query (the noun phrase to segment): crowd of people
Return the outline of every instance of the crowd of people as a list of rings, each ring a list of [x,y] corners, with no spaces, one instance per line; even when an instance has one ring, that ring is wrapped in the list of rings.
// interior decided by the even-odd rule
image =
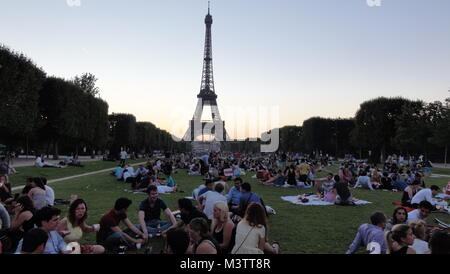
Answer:
[[[60,220],[61,210],[55,207],[55,192],[47,184],[46,178],[29,178],[21,192],[13,195],[7,175],[0,175],[0,215],[2,227],[0,237],[9,241],[0,241],[2,253],[89,254],[116,253],[137,250],[149,245],[154,237],[163,239],[164,247],[162,252],[176,254],[277,254],[281,251],[279,242],[269,240],[268,233],[269,214],[262,197],[252,190],[252,185],[241,177],[248,172],[254,172],[261,185],[270,186],[314,189],[319,199],[338,205],[355,205],[355,199],[350,189],[365,188],[371,191],[378,190],[395,190],[402,193],[401,206],[395,209],[392,218],[388,220],[382,212],[375,212],[370,218],[370,223],[361,225],[347,252],[351,254],[356,252],[359,246],[371,247],[373,253],[409,254],[418,253],[422,254],[449,252],[448,233],[435,229],[431,231],[426,221],[431,212],[441,209],[448,197],[434,199],[442,190],[434,184],[427,189],[424,179],[426,175],[420,163],[391,156],[381,169],[374,165],[349,159],[341,163],[337,172],[329,172],[333,159],[327,156],[314,157],[290,153],[277,153],[265,155],[251,155],[228,153],[212,153],[199,156],[183,153],[149,160],[135,169],[123,159],[111,174],[119,181],[130,185],[130,191],[145,193],[146,197],[140,203],[137,213],[127,212],[133,201],[124,197],[117,199],[111,209],[103,214],[97,224],[88,225],[88,204],[83,200],[75,197],[70,201],[67,215]],[[185,169],[189,175],[200,175],[205,182],[192,192],[192,197],[179,199],[177,208],[174,212],[158,194],[182,191],[172,175]],[[85,233],[96,233],[96,242],[89,245],[78,245]],[[131,213],[136,215],[138,221],[135,225],[128,217]],[[318,172],[326,172],[326,177],[317,178]]]

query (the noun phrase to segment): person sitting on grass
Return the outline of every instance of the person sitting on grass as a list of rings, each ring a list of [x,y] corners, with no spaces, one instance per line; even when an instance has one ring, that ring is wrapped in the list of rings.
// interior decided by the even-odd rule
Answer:
[[[234,180],[234,185],[230,190],[227,195],[226,195],[230,211],[234,213],[236,212],[239,207],[240,199],[242,193],[241,192],[241,184],[243,183],[242,178],[238,177],[237,176]]]
[[[12,196],[11,185],[9,182],[8,176],[6,175],[0,175],[0,202],[1,202],[6,205],[7,205],[11,204],[13,200],[14,200]]]
[[[48,239],[45,245],[44,249],[43,254],[71,254],[71,251],[67,251],[67,246],[60,234],[56,231],[59,221],[61,210],[57,208],[48,206],[36,211],[35,218],[37,226],[46,232],[48,236]],[[23,239],[19,242],[16,253],[20,253],[22,251]]]
[[[33,202],[35,208],[38,210],[45,207],[49,205],[47,199],[47,194],[45,186],[41,178],[40,177],[36,177],[33,181],[33,185],[32,183],[33,188],[27,194]]]
[[[414,196],[420,189],[420,184],[421,186],[420,180],[416,180],[412,181],[411,185],[407,186],[403,191],[402,202],[402,206],[411,207],[411,201]]]
[[[408,224],[409,224],[414,221],[418,220],[422,220],[426,221],[426,220],[430,214],[433,209],[433,208],[432,204],[427,201],[423,200],[425,201],[421,201],[419,205],[419,208],[412,211],[408,213]]]
[[[123,175],[124,167],[124,165],[118,165],[114,170],[112,174],[112,175],[116,177],[117,180],[121,180]]]
[[[78,199],[71,203],[69,209],[68,216],[61,220],[59,224],[57,229],[63,237],[66,243],[75,242],[79,242],[83,236],[83,233],[97,232],[100,227],[98,225],[94,227],[87,224],[86,220],[88,216],[87,206],[84,200]],[[100,245],[81,245],[81,254],[101,254],[105,252],[105,249]]]
[[[354,206],[356,204],[353,202],[353,198],[349,189],[348,182],[342,181],[341,182],[341,178],[339,175],[335,175],[334,178],[335,183],[334,186],[337,195],[335,204],[338,205],[344,205],[342,206],[350,205]]]
[[[226,203],[227,201],[226,197],[222,194],[224,188],[222,184],[218,184],[216,185],[215,186],[214,191],[209,191],[205,193],[199,197],[199,203],[204,204],[203,211],[210,221],[213,219],[213,208],[215,203],[219,201],[222,201]]]
[[[371,183],[370,177],[368,177],[366,172],[364,171],[362,171],[356,182],[354,186],[354,188],[360,187],[363,188],[367,188],[373,191],[374,190]]]
[[[49,238],[49,236],[46,231],[43,230],[39,228],[34,228],[25,233],[25,234],[23,238],[23,242],[22,247],[20,254],[43,254],[45,249],[46,244]]]
[[[196,207],[193,206],[192,201],[186,198],[182,198],[178,200],[178,205],[180,213],[181,221],[180,219],[177,223],[177,227],[183,226],[184,225],[186,232],[188,232],[189,226],[190,221],[195,218],[204,218],[207,222],[208,220],[207,216]]]
[[[280,251],[280,245],[275,241],[271,246],[268,242],[267,231],[267,218],[265,210],[261,204],[252,202],[252,203],[248,205],[244,218],[237,224],[236,233],[235,244],[230,254],[265,254],[263,253],[278,254]]]
[[[240,200],[239,207],[237,211],[237,215],[242,218],[243,217],[244,217],[246,211],[249,204],[253,202],[257,203],[262,204],[262,201],[259,195],[253,192],[252,193],[252,189],[251,185],[247,182],[246,182],[242,184],[241,189],[241,193],[242,192]]]
[[[230,219],[228,207],[225,201],[219,201],[214,204],[213,213],[213,217],[211,225],[211,232],[213,237],[218,243],[220,248],[219,253],[224,254],[228,254],[234,246],[234,238],[233,231],[235,226],[231,219]]]
[[[131,223],[126,214],[127,211],[132,202],[129,198],[120,198],[116,200],[113,210],[112,209],[103,215],[100,220],[100,230],[97,232],[96,237],[97,244],[104,246],[108,250],[112,251],[116,250],[119,246],[124,245],[128,246],[129,248],[133,248],[136,244],[143,243],[148,237]],[[127,228],[143,238],[145,240],[133,238],[126,233],[123,232],[119,226],[120,222],[123,222]]]
[[[429,245],[431,252],[431,254],[441,254],[450,255],[450,235],[447,231],[437,230],[432,235],[429,241]]]
[[[197,194],[197,200],[196,198],[197,206],[197,207],[201,209],[204,207],[199,199],[200,196],[209,191],[213,191],[214,187],[214,183],[213,180],[209,179],[206,179],[204,184],[205,186],[205,187],[199,190]]]
[[[139,220],[139,224],[135,226],[140,230],[143,236],[145,241],[147,241],[148,237],[155,237],[165,233],[169,229],[175,227],[177,223],[175,218],[171,211],[166,202],[158,197],[158,190],[155,185],[150,185],[147,190],[148,197],[141,202],[139,206],[139,210],[138,214]],[[160,216],[162,211],[170,221],[162,221]],[[130,233],[135,231],[126,230],[126,233]]]
[[[35,209],[31,200],[28,196],[19,197],[15,204],[13,217],[11,221],[11,226],[9,230],[8,235],[12,242],[12,249],[15,250],[19,242],[23,237],[25,233],[35,227],[35,219],[33,218],[35,214]]]
[[[47,179],[43,177],[40,178],[43,184],[45,189],[46,195],[47,204],[51,206],[54,206],[55,196],[54,189],[47,185]]]
[[[392,178],[390,177],[388,172],[383,172],[383,177],[381,178],[381,182],[379,186],[378,184],[378,189],[392,190],[393,188],[392,182]]]
[[[421,190],[415,194],[411,200],[411,207],[416,208],[418,208],[419,204],[423,201],[427,201],[433,206],[432,210],[436,210],[435,205],[439,202],[443,200],[444,199],[433,200],[433,197],[439,194],[441,190],[438,186],[434,185],[432,185],[429,189],[427,188]],[[450,197],[446,197],[445,200],[449,200],[450,198]]]
[[[188,249],[187,253],[192,254],[218,254],[219,246],[215,239],[210,235],[209,226],[207,221],[203,218],[194,218],[189,224],[189,235],[191,244]]]
[[[167,254],[186,254],[187,251],[189,246],[190,240],[188,232],[182,229],[177,229],[173,228],[167,231],[166,244],[164,253]]]
[[[389,220],[386,226],[385,230],[386,232],[391,231],[393,226],[397,224],[407,224],[408,213],[406,209],[402,207],[397,207],[394,211],[392,219]]]
[[[365,247],[370,243],[374,242],[378,244],[380,248],[380,252],[383,254],[386,253],[387,248],[385,243],[384,236],[384,230],[386,226],[387,220],[386,216],[380,212],[374,212],[370,218],[371,224],[366,223],[360,226],[354,240],[345,254],[354,254],[361,245]]]
[[[314,183],[314,187],[319,198],[323,197],[325,201],[329,202],[334,203],[336,199],[336,193],[335,186],[334,188],[335,183],[333,179],[333,174],[328,172],[327,177],[318,179],[316,179]]]
[[[391,231],[386,233],[386,242],[388,246],[388,254],[398,255],[411,254],[416,254],[415,250],[408,246],[413,245],[415,237],[412,230],[408,225],[402,224],[398,224],[393,227]]]
[[[411,248],[415,250],[416,254],[429,254],[430,252],[429,245],[427,241],[426,224],[424,221],[413,221],[410,225],[411,228],[415,237],[414,243],[410,246]]]
[[[0,230],[2,230],[9,229],[11,224],[10,216],[7,210],[1,202],[0,203],[0,219],[1,225]]]

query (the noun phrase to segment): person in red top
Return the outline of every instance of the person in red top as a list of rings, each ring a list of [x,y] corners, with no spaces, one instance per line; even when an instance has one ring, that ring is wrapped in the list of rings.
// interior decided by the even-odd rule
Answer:
[[[132,202],[129,198],[119,198],[115,203],[115,207],[103,215],[100,221],[100,229],[97,233],[97,244],[101,244],[108,250],[112,251],[116,250],[119,246],[124,245],[128,247],[135,247],[139,244],[145,241],[142,239],[136,239],[131,237],[127,234],[123,232],[119,226],[119,222],[123,222],[128,228],[142,238],[144,236],[142,232],[131,223],[126,214],[126,210],[127,211]]]

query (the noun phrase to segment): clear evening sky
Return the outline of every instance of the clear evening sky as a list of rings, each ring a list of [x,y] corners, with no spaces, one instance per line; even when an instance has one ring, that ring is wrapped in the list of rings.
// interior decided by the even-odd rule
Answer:
[[[349,118],[353,116],[363,101],[380,96],[399,96],[431,102],[449,97],[450,83],[450,0],[381,0],[381,6],[370,7],[365,0],[211,0],[214,78],[219,108],[224,113],[232,107],[279,106],[280,125],[301,125],[304,120],[313,116]],[[0,43],[25,54],[50,75],[70,79],[85,72],[96,74],[102,98],[108,102],[110,112],[133,113],[139,121],[150,121],[159,127],[180,135],[173,130],[175,122],[186,129],[195,109],[201,78],[205,26],[203,21],[207,11],[207,0],[80,0],[81,6],[76,6],[77,0],[0,0]],[[235,127],[236,119],[223,115],[229,128]]]

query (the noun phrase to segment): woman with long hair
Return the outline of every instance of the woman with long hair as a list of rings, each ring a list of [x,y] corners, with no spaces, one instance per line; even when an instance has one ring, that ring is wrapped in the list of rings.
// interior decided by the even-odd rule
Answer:
[[[46,193],[45,186],[41,178],[34,178],[32,187],[33,187],[27,194],[33,202],[34,206],[36,210],[40,210],[42,208],[47,206],[48,204],[46,196]]]
[[[264,254],[264,250],[268,253],[279,253],[279,243],[274,243],[271,247],[267,242],[267,221],[265,211],[261,204],[252,202],[247,208],[244,218],[237,225],[235,245],[232,250],[231,254]]]
[[[386,233],[386,242],[388,246],[388,254],[400,255],[407,254],[416,254],[415,250],[408,246],[413,245],[415,237],[410,226],[403,224],[398,224],[393,227],[391,231]]]
[[[385,230],[386,232],[391,231],[394,225],[401,224],[407,224],[408,213],[406,209],[402,207],[398,207],[394,210],[392,218],[387,222]]]
[[[14,251],[17,246],[19,242],[23,237],[25,233],[35,227],[35,223],[34,219],[35,209],[31,200],[28,196],[23,196],[18,198],[15,204],[14,210],[14,214],[11,221],[11,225],[8,234],[12,241],[12,247],[11,251]]]
[[[189,232],[190,240],[192,244],[189,248],[188,253],[197,254],[218,254],[219,247],[215,239],[210,236],[208,222],[203,218],[198,217],[191,220],[189,224]]]
[[[214,204],[213,211],[213,218],[211,228],[212,237],[216,240],[219,245],[221,253],[226,254],[230,253],[230,252],[233,247],[234,243],[233,234],[234,224],[229,216],[229,211],[228,206],[224,201],[219,201]]]
[[[0,202],[4,203],[6,205],[10,204],[12,202],[13,198],[12,196],[11,185],[9,182],[8,176],[6,175],[0,175]]]
[[[414,195],[419,191],[421,187],[420,188],[421,183],[419,179],[415,179],[411,184],[412,185],[407,186],[403,191],[402,201],[402,205],[405,206],[411,207],[411,201]]]
[[[94,226],[90,226],[87,224],[88,210],[87,205],[85,201],[81,199],[77,199],[71,203],[68,212],[68,216],[61,220],[58,225],[57,230],[63,237],[66,243],[75,242],[79,242],[84,234],[82,233],[97,232],[100,227]],[[104,246],[99,245],[81,245],[81,254],[101,254],[105,252]]]
[[[411,223],[410,226],[415,236],[414,242],[410,247],[415,250],[416,254],[429,254],[430,252],[429,245],[427,241],[426,224],[424,221],[420,220],[416,220]]]

